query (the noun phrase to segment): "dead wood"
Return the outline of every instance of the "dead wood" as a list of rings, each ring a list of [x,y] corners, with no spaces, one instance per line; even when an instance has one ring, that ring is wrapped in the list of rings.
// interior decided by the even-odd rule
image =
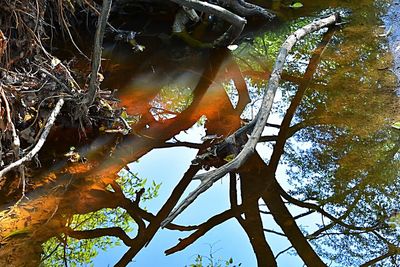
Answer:
[[[162,226],[164,226],[175,218],[201,194],[210,188],[212,184],[230,172],[235,171],[252,155],[259,140],[262,132],[267,122],[272,106],[276,91],[279,85],[280,78],[285,61],[288,54],[296,42],[308,34],[316,31],[322,28],[333,25],[340,20],[338,13],[313,22],[296,31],[288,37],[281,47],[264,95],[261,107],[255,119],[245,126],[237,131],[242,134],[252,131],[251,135],[241,151],[234,159],[221,167],[203,174],[196,175],[193,179],[201,180],[201,184],[171,212],[171,214],[163,221]],[[227,140],[235,140],[236,133],[227,138]]]
[[[98,19],[98,23],[95,35],[94,47],[93,52],[91,64],[92,64],[92,67],[88,89],[88,92],[83,102],[89,106],[93,104],[97,93],[99,89],[99,72],[101,64],[102,48],[105,30],[110,12],[112,3],[112,0],[104,0],[102,8],[101,13]]]

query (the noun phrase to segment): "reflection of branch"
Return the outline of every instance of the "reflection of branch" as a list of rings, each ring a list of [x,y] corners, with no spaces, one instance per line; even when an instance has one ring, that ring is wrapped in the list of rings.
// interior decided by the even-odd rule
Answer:
[[[131,247],[115,265],[116,267],[125,266],[130,262],[141,249],[144,246],[150,242],[159,228],[160,228],[161,223],[168,215],[179,200],[186,189],[190,183],[194,175],[199,171],[200,167],[198,166],[191,165],[177,185],[172,192],[170,196],[167,200],[154,218],[150,223],[146,229],[136,237],[135,245]]]
[[[64,232],[64,233],[70,237],[77,239],[90,239],[102,237],[107,236],[111,236],[116,237],[120,239],[124,242],[125,245],[129,246],[133,245],[132,241],[133,241],[125,232],[122,228],[119,227],[101,228],[90,230],[88,230],[76,231],[68,227],[63,228]]]
[[[122,189],[116,181],[112,181],[111,185],[116,195],[115,197],[120,207],[125,209],[128,213],[136,222],[140,222],[139,231],[143,230],[146,227],[142,219],[147,220],[145,221],[150,222],[154,220],[155,216],[151,213],[147,211],[140,208],[139,205],[140,197],[137,192],[136,199],[133,201],[126,197],[123,192]],[[189,231],[196,230],[199,226],[183,226],[170,223],[165,227],[170,230]]]
[[[247,190],[244,188],[251,186],[251,182],[247,181],[248,185],[244,185],[246,179],[251,177],[244,177],[244,175],[241,179],[242,196],[244,204],[246,201],[246,208],[244,212],[245,219],[242,218],[238,220],[241,226],[246,233],[252,246],[254,252],[256,257],[258,266],[277,266],[272,250],[265,237],[264,232],[262,220],[260,215],[259,210],[257,199],[253,199],[253,194],[249,195],[245,193],[243,195],[243,190]]]
[[[195,149],[199,149],[201,148],[203,144],[198,143],[186,142],[182,141],[179,141],[175,142],[166,142],[162,144],[160,144],[154,147],[155,148],[163,148],[180,147],[186,147]]]
[[[389,246],[389,247],[388,251],[384,254],[368,261],[361,265],[360,266],[360,267],[364,267],[371,266],[383,260],[392,256],[397,255],[400,253],[400,248],[396,246]]]
[[[280,255],[281,255],[288,251],[289,250],[293,248],[293,246],[289,246],[289,247],[279,252],[275,257],[276,260]]]
[[[351,225],[346,223],[341,220],[341,217],[337,218],[332,215],[324,210],[319,206],[315,204],[311,203],[304,202],[296,199],[291,196],[279,186],[280,195],[292,204],[296,205],[300,207],[311,209],[316,211],[328,218],[335,223],[352,230],[372,230],[376,229],[377,225],[366,227],[357,226]]]
[[[308,65],[298,89],[282,121],[276,144],[270,159],[270,165],[273,171],[276,171],[277,168],[282,155],[283,154],[285,145],[288,138],[292,136],[295,132],[290,132],[290,125],[296,111],[302,100],[304,94],[307,89],[309,84],[311,81],[319,63],[323,52],[331,39],[334,33],[334,29],[330,29],[324,36],[318,46],[314,51]]]
[[[259,138],[259,142],[268,142],[277,141],[278,136],[274,135],[270,135],[272,136],[262,136]]]
[[[301,258],[306,264],[308,266],[326,266],[310,245],[297,225],[292,215],[283,202],[278,190],[271,188],[268,192],[264,193],[263,198],[264,202],[267,204],[268,208],[271,212],[275,221],[280,227]],[[271,181],[275,184],[278,183],[275,181]]]
[[[397,246],[391,243],[386,239],[374,231],[373,233],[380,239],[385,243],[387,244],[388,248],[386,253],[382,255],[368,261],[361,265],[360,266],[360,267],[364,267],[371,266],[389,257],[394,256],[400,254],[400,247]]]
[[[234,209],[230,209],[212,217],[204,223],[199,225],[197,230],[189,236],[183,239],[180,239],[179,243],[173,247],[165,251],[166,256],[182,250],[193,243],[199,238],[201,237],[213,228],[230,219],[241,214],[242,206],[238,206],[238,207]]]
[[[241,115],[247,104],[249,104],[251,101],[249,94],[249,91],[247,87],[247,84],[239,67],[236,61],[232,56],[230,53],[229,58],[230,62],[229,65],[228,70],[230,78],[232,79],[238,93],[238,101],[235,109],[235,113],[239,116]]]
[[[315,212],[315,210],[311,210],[300,214],[293,217],[294,219],[295,220],[296,220],[309,215]]]
[[[245,133],[253,129],[252,134],[240,153],[231,161],[221,167],[203,174],[196,175],[196,179],[201,180],[201,184],[185,199],[178,205],[164,221],[162,224],[165,225],[173,220],[177,216],[201,194],[211,187],[215,182],[224,176],[229,172],[237,170],[249,157],[253,153],[268,119],[276,92],[279,85],[280,77],[287,55],[297,41],[307,34],[328,26],[333,24],[338,21],[339,16],[335,14],[327,18],[316,21],[298,30],[288,37],[282,46],[278,55],[275,66],[273,70],[266,89],[261,108],[255,119],[232,135],[235,136],[239,133]]]
[[[363,263],[365,264],[360,265],[360,267],[364,267],[371,266],[391,256],[395,255],[395,253],[391,251],[388,251],[388,252],[371,260],[368,260],[370,261]]]
[[[275,234],[281,236],[285,237],[287,236],[283,233],[268,229],[265,229],[264,227],[263,231],[269,233]]]
[[[58,243],[53,249],[53,250],[46,255],[42,257],[44,258],[41,259],[41,262],[44,262],[49,258],[57,251],[61,244],[62,243]]]

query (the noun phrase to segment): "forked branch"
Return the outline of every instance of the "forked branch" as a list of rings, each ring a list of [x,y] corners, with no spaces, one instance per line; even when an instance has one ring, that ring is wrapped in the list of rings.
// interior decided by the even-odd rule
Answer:
[[[192,179],[197,179],[201,181],[200,185],[170,213],[170,215],[163,221],[162,226],[165,226],[180,214],[187,207],[202,193],[209,189],[213,184],[228,173],[236,171],[242,164],[246,162],[249,157],[254,151],[264,128],[266,126],[276,92],[279,85],[282,70],[288,54],[298,40],[302,39],[306,35],[326,27],[333,25],[338,22],[340,18],[338,14],[334,14],[330,16],[313,22],[296,31],[288,37],[281,47],[265,91],[261,107],[255,119],[245,126],[241,128],[235,133],[227,138],[226,140],[232,139],[239,134],[245,134],[252,131],[251,135],[241,151],[233,160],[222,166],[214,170],[201,174],[197,175]]]

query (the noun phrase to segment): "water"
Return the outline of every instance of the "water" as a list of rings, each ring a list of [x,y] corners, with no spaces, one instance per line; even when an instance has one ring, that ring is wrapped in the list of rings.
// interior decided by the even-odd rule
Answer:
[[[399,131],[390,126],[399,119],[398,99],[395,95],[397,80],[392,71],[392,57],[386,37],[381,18],[386,11],[388,2],[363,0],[356,3],[348,1],[305,1],[303,8],[296,10],[279,7],[280,20],[271,27],[254,24],[247,34],[251,40],[242,42],[234,52],[223,49],[211,51],[188,48],[175,40],[165,43],[161,34],[154,36],[153,23],[148,28],[152,33],[137,40],[147,47],[143,53],[133,53],[129,47],[106,44],[103,87],[119,88],[118,93],[135,133],[127,136],[104,134],[76,147],[86,162],[69,163],[64,155],[73,142],[66,138],[62,145],[47,144],[43,170],[35,174],[36,187],[21,204],[1,211],[1,261],[16,266],[36,266],[42,261],[43,266],[86,265],[104,266],[131,262],[131,266],[183,266],[195,263],[198,253],[205,267],[211,260],[215,266],[228,264],[232,256],[234,264],[245,266],[273,266],[275,256],[279,266],[315,266],[319,259],[333,266],[356,266],[380,260],[377,266],[394,266],[398,264],[399,216]],[[281,43],[289,33],[320,16],[339,10],[345,24],[331,32],[321,31],[301,40],[289,57],[265,135],[266,142],[258,145],[256,154],[241,168],[236,176],[226,177],[198,199],[174,221],[189,233],[159,229],[161,222],[178,202],[198,186],[198,181],[189,182],[194,174],[224,163],[221,159],[211,158],[202,165],[191,165],[199,148],[201,155],[210,143],[230,134],[256,114],[268,76]],[[194,243],[166,258],[163,251],[190,241]],[[204,135],[213,135],[218,139],[202,141]],[[287,125],[278,130],[276,125]]]

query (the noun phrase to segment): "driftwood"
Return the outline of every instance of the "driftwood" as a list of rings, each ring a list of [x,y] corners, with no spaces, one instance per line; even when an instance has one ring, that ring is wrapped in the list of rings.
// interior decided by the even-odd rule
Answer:
[[[234,172],[247,161],[247,160],[253,153],[268,119],[276,92],[279,85],[282,70],[288,54],[297,41],[304,37],[306,35],[339,22],[340,18],[338,14],[334,14],[328,17],[318,20],[307,25],[296,31],[288,37],[281,47],[278,55],[268,83],[261,107],[255,119],[253,120],[247,125],[241,128],[235,133],[227,138],[227,140],[235,140],[235,138],[238,134],[245,134],[252,131],[251,135],[241,151],[233,160],[222,166],[214,170],[194,176],[193,180],[199,180],[201,181],[200,185],[185,198],[169,215],[162,223],[162,227],[163,227],[172,221],[202,193],[209,189],[213,184],[228,173],[230,172]]]

